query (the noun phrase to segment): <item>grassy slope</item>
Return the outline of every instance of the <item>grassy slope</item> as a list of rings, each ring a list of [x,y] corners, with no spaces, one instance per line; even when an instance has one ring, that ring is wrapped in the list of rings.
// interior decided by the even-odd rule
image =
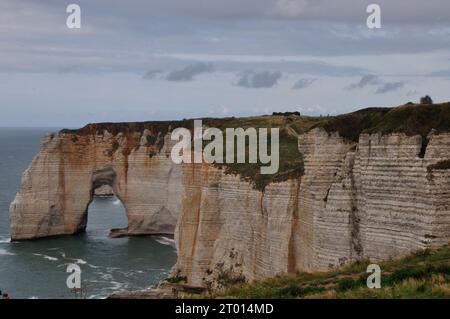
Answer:
[[[450,132],[450,103],[442,103],[444,104],[426,105],[409,104],[393,108],[367,108],[348,114],[326,117],[308,117],[292,115],[282,115],[227,119],[222,121],[218,127],[223,129],[227,127],[240,127],[244,128],[253,127],[276,127],[280,128],[280,166],[279,173],[271,176],[259,174],[261,164],[229,164],[223,165],[228,173],[238,174],[254,182],[255,188],[262,190],[270,182],[283,180],[303,173],[303,158],[298,149],[296,136],[316,127],[321,127],[330,132],[337,132],[348,140],[356,142],[361,133],[375,133],[379,132],[384,134],[397,132],[409,135],[421,135],[423,139],[423,154],[428,142],[426,138],[433,128],[438,132]]]
[[[253,182],[256,189],[263,190],[265,186],[271,182],[285,180],[291,177],[303,174],[303,158],[298,149],[298,134],[304,133],[316,124],[320,122],[321,118],[317,117],[302,117],[294,115],[284,116],[277,115],[273,116],[265,116],[242,118],[235,118],[224,121],[218,127],[224,131],[227,128],[235,128],[239,127],[246,129],[251,127],[258,128],[280,128],[280,147],[279,151],[280,157],[279,173],[272,175],[264,175],[260,174],[261,163],[249,164],[241,164],[237,163],[220,165],[228,174],[237,174],[248,180]]]
[[[217,292],[211,297],[224,298],[450,298],[450,244],[440,249],[423,251],[403,258],[380,263],[382,274],[381,278],[382,284],[382,289],[370,289],[365,285],[368,276],[366,272],[368,261],[353,264],[339,270],[323,273],[301,273],[297,275],[285,275],[259,282],[237,285]]]
[[[426,105],[409,104],[393,108],[368,108],[351,113],[328,118],[316,125],[324,128],[328,131],[338,131],[341,136],[353,141],[357,141],[360,133],[375,133],[379,132],[384,134],[396,132],[404,133],[410,136],[415,135],[420,135],[425,138],[433,128],[438,132],[450,132],[450,103],[442,103],[444,104]]]

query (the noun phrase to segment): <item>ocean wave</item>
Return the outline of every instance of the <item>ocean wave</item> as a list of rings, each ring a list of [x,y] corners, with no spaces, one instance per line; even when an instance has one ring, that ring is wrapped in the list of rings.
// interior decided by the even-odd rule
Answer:
[[[10,243],[11,242],[10,238],[0,237],[0,243]]]
[[[172,238],[167,237],[163,236],[153,236],[154,240],[161,244],[165,245],[169,245],[175,247],[175,240]]]
[[[57,261],[58,259],[58,258],[46,255],[34,253],[33,255],[38,256],[40,256],[44,258],[45,259],[52,261]]]
[[[113,280],[113,276],[110,274],[106,273],[102,273],[100,272],[99,274],[101,279],[106,281],[111,282]]]
[[[121,269],[118,267],[106,267],[106,269],[108,272],[112,272],[116,270],[117,270]]]
[[[100,293],[95,296],[97,297],[104,298],[115,292],[122,291],[130,289],[130,285],[127,283],[119,282],[112,280],[111,280],[107,282],[110,284],[108,287],[102,287],[104,288],[100,289]]]
[[[15,255],[15,254],[8,251],[4,249],[0,249],[0,255]]]
[[[103,287],[93,294],[89,296],[88,295],[88,299],[104,299],[106,298],[113,293],[118,291],[122,291],[130,289],[130,284],[116,281],[112,280],[102,281],[92,280],[88,282],[91,283],[100,283],[107,284],[109,285]]]
[[[85,260],[81,259],[73,259],[71,260],[75,261],[76,264],[87,264],[87,262]]]
[[[114,281],[109,282],[114,286],[110,287],[110,289],[114,291],[118,291],[123,290],[128,288],[130,286],[126,283],[122,283]]]

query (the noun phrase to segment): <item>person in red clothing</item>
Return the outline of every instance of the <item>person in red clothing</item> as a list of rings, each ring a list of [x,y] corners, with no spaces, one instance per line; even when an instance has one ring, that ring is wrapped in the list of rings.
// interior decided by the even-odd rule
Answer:
[[[2,296],[2,299],[10,299],[9,294],[7,293],[2,293],[1,289],[0,292],[0,296]]]

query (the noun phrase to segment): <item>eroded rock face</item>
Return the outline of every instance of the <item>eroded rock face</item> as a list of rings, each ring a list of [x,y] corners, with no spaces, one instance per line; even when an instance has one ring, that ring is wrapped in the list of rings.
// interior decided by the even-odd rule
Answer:
[[[94,189],[103,184],[110,185],[113,189],[115,194],[123,203],[127,213],[129,234],[173,234],[178,215],[181,210],[180,181],[182,167],[173,164],[166,150],[170,145],[170,140],[160,150],[146,142],[139,143],[140,134],[130,135],[118,134],[114,137],[106,131],[91,135],[76,135],[69,133],[49,134],[44,140],[40,151],[23,175],[21,188],[10,207],[11,235],[12,239],[30,239],[48,236],[71,234],[84,230],[86,226],[87,208],[92,199]]]
[[[247,280],[266,278],[285,272],[324,270],[362,259],[381,260],[448,243],[450,238],[450,169],[429,170],[431,165],[450,158],[450,134],[431,136],[424,158],[420,157],[422,149],[421,136],[409,137],[402,134],[378,135],[362,135],[358,143],[347,142],[336,134],[329,134],[319,128],[299,137],[299,148],[304,156],[305,172],[301,178],[269,185],[264,192],[257,191],[237,176],[225,175],[211,168],[191,168],[189,174],[182,176],[189,179],[190,189],[176,228],[176,238],[179,256],[173,272],[188,276],[190,283],[200,285],[210,282],[215,275],[233,273],[235,277],[243,276]]]
[[[99,187],[94,190],[94,195],[97,196],[103,197],[112,196],[114,195],[114,191],[112,187],[107,184],[105,184]]]
[[[381,260],[450,242],[450,169],[431,169],[433,164],[450,159],[450,134],[431,135],[423,158],[421,136],[409,137],[403,134],[378,135],[361,135],[358,143],[349,142],[334,134],[330,134],[321,129],[315,129],[299,137],[299,150],[304,155],[305,172],[302,177],[268,185],[263,192],[254,189],[251,183],[208,164],[174,164],[170,157],[172,142],[167,131],[147,130],[122,133],[117,130],[107,130],[86,134],[67,132],[49,135],[44,140],[40,151],[23,175],[21,188],[10,208],[12,239],[30,239],[54,235],[71,234],[84,230],[86,226],[87,207],[92,199],[94,189],[101,185],[110,185],[125,206],[129,224],[125,234],[175,234],[178,258],[172,274],[186,277],[190,285],[207,285],[220,273],[250,280],[265,278],[281,273],[303,270],[323,270],[363,258]]]

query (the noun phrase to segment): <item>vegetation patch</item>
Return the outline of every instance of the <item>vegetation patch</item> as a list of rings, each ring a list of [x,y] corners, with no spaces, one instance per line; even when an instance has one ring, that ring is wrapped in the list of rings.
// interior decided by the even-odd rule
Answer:
[[[171,277],[166,278],[165,281],[166,281],[173,284],[177,283],[181,283],[182,282],[187,283],[187,277],[182,275],[180,270],[178,270],[176,274],[177,275],[175,275]]]
[[[254,163],[244,163],[246,164],[237,163],[217,164],[217,166],[224,168],[226,173],[239,175],[243,178],[253,183],[254,187],[259,190],[263,190],[270,182],[281,182],[291,178],[297,177],[302,175],[304,170],[303,160],[303,156],[298,149],[298,140],[296,136],[289,135],[286,129],[281,128],[279,136],[280,144],[279,153],[280,157],[278,174],[261,174],[261,167],[267,165],[260,162]],[[248,141],[247,142],[246,148],[248,151]]]
[[[227,298],[331,298],[450,298],[450,245],[434,250],[424,250],[399,259],[391,260],[380,263],[381,272],[381,289],[369,289],[365,283],[369,275],[366,271],[369,261],[360,261],[337,270],[327,272],[305,273],[281,275],[267,280],[250,283],[239,283],[229,287],[215,291],[207,297]]]
[[[321,127],[329,132],[333,132],[337,131],[343,137],[349,140],[357,142],[360,133],[380,133],[384,134],[395,133],[404,133],[409,136],[420,135],[425,139],[433,129],[438,133],[446,132],[450,132],[450,103],[445,103],[441,104],[425,105],[419,104],[409,104],[393,108],[369,108],[348,114],[331,117],[320,122],[314,127]]]

